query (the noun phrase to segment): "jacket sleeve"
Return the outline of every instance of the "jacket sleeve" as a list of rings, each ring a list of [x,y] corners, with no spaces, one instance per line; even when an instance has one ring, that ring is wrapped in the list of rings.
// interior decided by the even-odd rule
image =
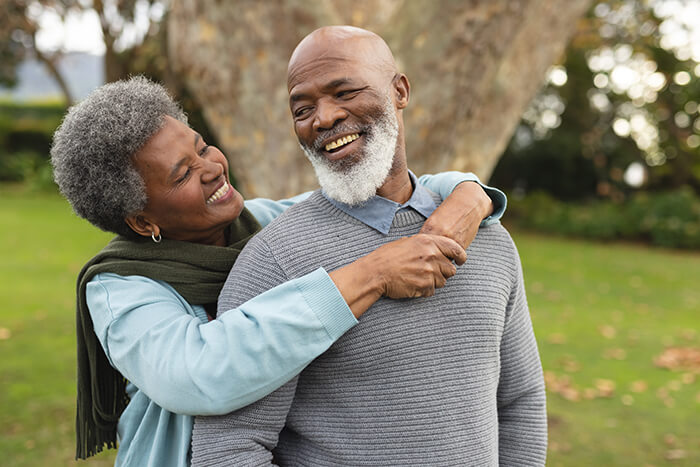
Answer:
[[[499,466],[545,466],[547,444],[547,424],[544,380],[539,355],[526,300],[521,265],[514,244],[514,268],[513,281],[508,304],[506,310],[506,319],[500,347],[500,376],[497,394],[497,401],[499,424]]]
[[[227,415],[216,417],[196,417],[192,440],[192,466],[207,466],[272,465],[272,451],[276,446],[294,398],[298,376],[276,391],[254,404]],[[258,237],[249,243],[240,256],[231,272],[219,298],[219,310],[232,308],[264,289],[286,280],[285,274],[278,265],[266,244]]]
[[[87,286],[87,300],[96,333],[112,365],[157,404],[172,412],[189,415],[226,413],[256,401],[287,382],[357,322],[332,281],[322,268],[307,275],[281,284],[271,290],[264,289],[217,319],[207,323],[201,306],[193,308],[167,284],[139,276],[122,277],[115,274],[99,274]],[[201,319],[195,316],[198,308]]]
[[[440,196],[443,201],[450,195],[456,186],[463,182],[477,182],[491,199],[493,203],[494,209],[493,213],[482,221],[481,225],[486,226],[498,222],[506,211],[507,201],[506,195],[501,190],[482,184],[478,177],[472,173],[465,173],[454,171],[449,171],[433,175],[425,174],[418,178],[418,182],[422,185]]]

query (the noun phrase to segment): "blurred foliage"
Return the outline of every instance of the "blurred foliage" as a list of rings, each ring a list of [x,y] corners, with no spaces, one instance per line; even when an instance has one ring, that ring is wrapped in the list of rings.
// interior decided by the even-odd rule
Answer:
[[[563,202],[544,192],[535,192],[523,198],[513,196],[509,197],[508,220],[519,227],[546,232],[599,240],[621,240],[642,241],[665,247],[700,249],[700,198],[690,187],[683,187],[674,191],[658,192],[641,192],[633,194],[623,203],[600,199],[587,202],[574,204]]]
[[[38,189],[54,189],[49,158],[49,153],[53,132],[60,123],[65,111],[65,105],[61,102],[53,101],[28,103],[0,102],[0,160],[0,182],[26,182],[30,187]]]
[[[16,68],[23,60],[33,57],[43,63],[52,77],[61,88],[64,97],[69,106],[73,103],[73,97],[58,66],[64,52],[61,47],[54,50],[46,50],[37,46],[37,34],[41,29],[40,24],[42,17],[49,15],[65,24],[69,16],[78,16],[88,11],[93,11],[99,17],[103,42],[105,46],[104,60],[105,66],[105,77],[108,82],[118,80],[131,74],[130,65],[140,53],[141,46],[150,38],[158,34],[161,19],[168,5],[168,0],[3,0],[0,6],[0,47],[0,83],[11,86],[16,84]]]
[[[700,194],[700,116],[697,109],[700,98],[700,59],[691,48],[692,20],[684,21],[682,8],[697,12],[697,5],[687,1],[646,1],[616,0],[595,3],[586,18],[580,20],[579,29],[568,49],[563,64],[552,69],[548,82],[531,104],[492,176],[491,184],[520,193],[542,190],[562,200],[578,200],[597,197],[621,202],[638,190],[674,190],[687,185]],[[626,183],[626,172],[637,168],[637,183]]]
[[[24,60],[31,57],[35,58],[45,66],[48,72],[61,88],[65,100],[69,105],[74,101],[64,77],[58,69],[58,62],[62,56],[62,50],[43,50],[37,47],[37,34],[40,29],[39,23],[42,14],[50,11],[63,21],[70,13],[84,8],[83,2],[79,0],[4,0],[0,6],[0,35],[3,39],[0,43],[0,84],[11,86],[16,84],[16,74],[17,66]]]
[[[201,106],[195,99],[179,75],[172,70],[168,58],[167,46],[168,42],[167,17],[168,11],[166,10],[159,22],[154,24],[149,33],[141,44],[117,54],[116,60],[123,64],[124,70],[123,77],[134,75],[143,75],[164,85],[180,104],[187,115],[190,126],[198,131],[208,144],[218,146],[218,141],[216,136],[206,123]]]
[[[163,83],[178,100],[187,114],[190,124],[211,144],[216,144],[216,139],[207,126],[200,107],[178,77],[170,68],[167,58],[167,31],[165,18],[168,2],[160,0],[97,1],[45,0],[34,2],[23,0],[10,0],[0,5],[0,32],[9,38],[0,47],[0,84],[15,85],[16,65],[29,55],[38,53],[45,63],[52,66],[54,78],[61,78],[55,65],[62,51],[42,52],[35,50],[35,35],[38,29],[37,16],[42,11],[51,11],[64,21],[68,14],[94,9],[102,21],[105,46],[105,75],[108,82],[139,74]],[[49,161],[49,151],[53,133],[60,123],[67,106],[60,102],[36,102],[28,103],[0,102],[0,181],[23,181],[41,189],[54,187]],[[146,17],[148,26],[139,40],[130,43],[125,40],[124,32],[136,23],[138,15],[142,24]],[[66,102],[71,102],[71,97],[65,91]]]
[[[12,33],[18,29],[22,30],[22,17],[23,13],[22,8],[17,2],[7,1],[3,1],[0,5],[0,36],[3,40],[0,41],[0,84],[6,86],[14,86],[16,83],[16,68],[24,58],[26,48],[17,33]]]

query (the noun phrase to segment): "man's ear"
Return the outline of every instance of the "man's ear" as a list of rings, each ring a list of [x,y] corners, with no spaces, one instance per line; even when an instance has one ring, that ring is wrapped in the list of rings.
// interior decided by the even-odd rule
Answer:
[[[141,213],[141,214],[132,215],[125,218],[125,223],[135,232],[140,235],[148,237],[152,236],[158,237],[160,234],[160,228],[154,223],[148,219]]]
[[[410,89],[410,84],[405,74],[400,74],[395,78],[394,85],[394,91],[396,94],[396,101],[398,109],[403,109],[407,107],[409,101]]]

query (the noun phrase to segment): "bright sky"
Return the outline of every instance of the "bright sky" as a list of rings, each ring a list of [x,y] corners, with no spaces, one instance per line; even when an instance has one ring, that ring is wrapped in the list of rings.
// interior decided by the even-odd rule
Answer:
[[[74,51],[87,52],[100,55],[104,54],[105,48],[102,38],[102,34],[98,15],[91,9],[90,11],[75,13],[69,13],[65,25],[55,13],[48,11],[43,13],[39,18],[40,29],[37,35],[37,47],[42,50],[51,50],[62,49],[68,51]]]
[[[34,11],[30,11],[38,20],[40,27],[37,37],[37,47],[42,50],[57,50],[86,52],[101,55],[105,51],[99,17],[94,10],[80,11],[72,11],[68,13],[65,24],[56,13],[49,9],[43,9],[38,4],[34,4]],[[121,35],[117,43],[117,48],[140,42],[148,30],[151,20],[160,20],[164,14],[165,8],[161,2],[156,2],[150,5],[146,2],[141,1],[136,3],[134,23],[121,24],[122,20],[113,9],[106,9],[107,18],[112,18],[111,24],[118,24],[121,31]]]

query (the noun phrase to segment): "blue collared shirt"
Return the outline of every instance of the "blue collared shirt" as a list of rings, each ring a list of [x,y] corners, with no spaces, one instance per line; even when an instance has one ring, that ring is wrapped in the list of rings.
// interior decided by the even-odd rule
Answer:
[[[329,197],[322,191],[325,198],[337,208],[383,234],[388,234],[394,219],[395,214],[402,209],[413,209],[427,219],[435,210],[437,206],[430,191],[419,183],[415,175],[409,169],[409,175],[413,188],[413,192],[409,200],[402,204],[396,202],[377,195],[371,198],[362,204],[353,206],[340,202]],[[477,179],[473,179],[483,187],[494,202],[494,214],[482,222],[483,226],[495,222],[499,219],[505,209],[505,195],[498,190],[482,185]]]
[[[351,216],[378,231],[386,235],[389,231],[395,215],[399,210],[411,208],[418,212],[427,219],[435,210],[437,206],[432,196],[430,191],[418,183],[415,175],[409,170],[409,176],[413,187],[413,191],[412,195],[408,201],[402,204],[377,195],[371,198],[362,204],[353,206],[335,200],[327,196],[324,191],[323,194],[334,206]]]

